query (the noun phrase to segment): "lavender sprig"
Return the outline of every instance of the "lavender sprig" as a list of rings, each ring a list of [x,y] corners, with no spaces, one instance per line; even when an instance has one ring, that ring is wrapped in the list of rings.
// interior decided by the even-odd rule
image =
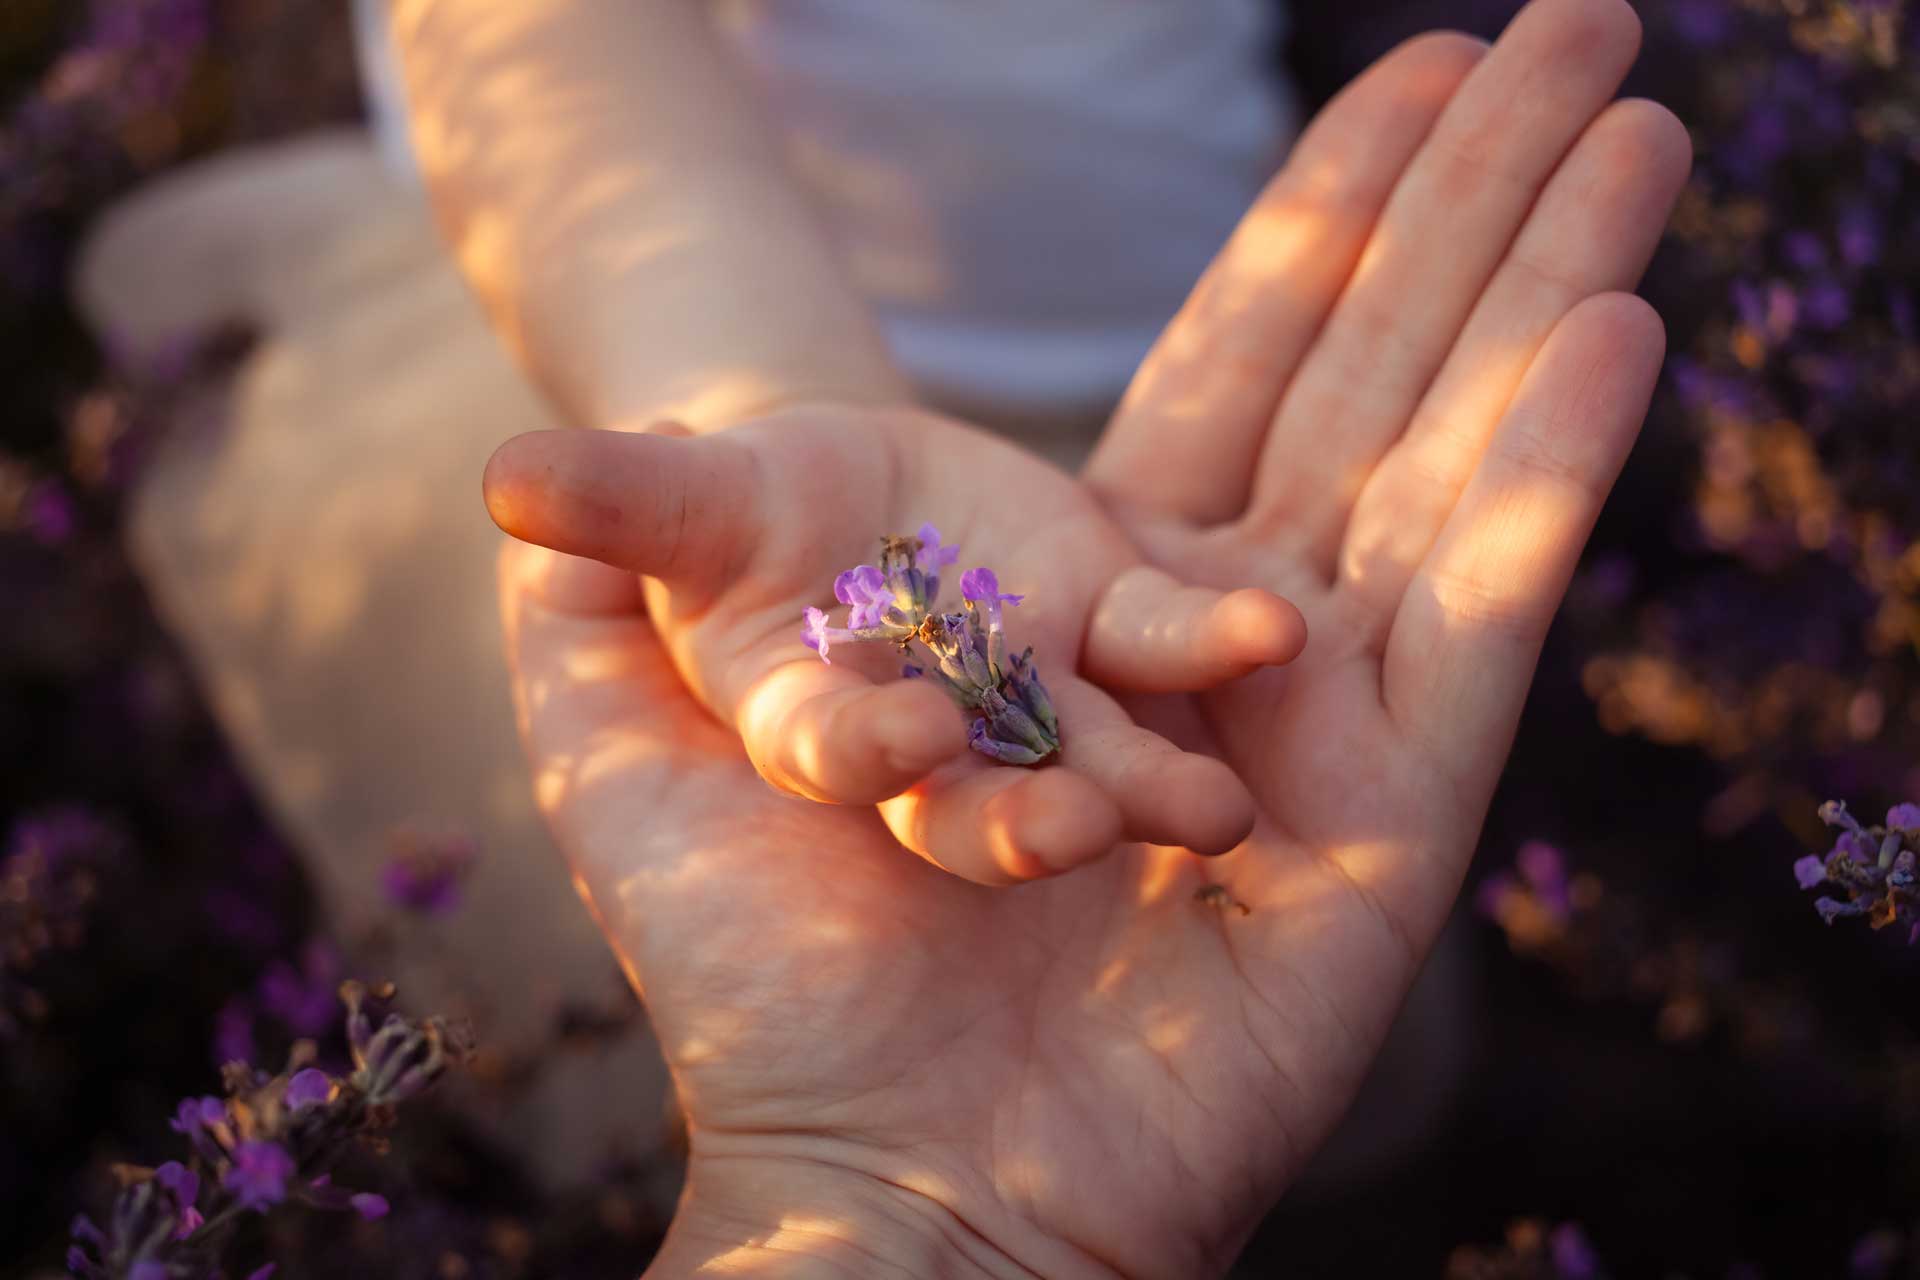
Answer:
[[[219,1262],[239,1218],[292,1202],[356,1213],[367,1221],[385,1216],[390,1206],[382,1195],[334,1186],[331,1168],[354,1144],[383,1149],[397,1106],[418,1097],[433,1085],[462,1050],[441,1021],[388,1013],[376,1030],[367,1008],[369,991],[351,980],[340,987],[354,1070],[339,1078],[311,1065],[315,1050],[310,1042],[297,1043],[284,1071],[274,1076],[239,1062],[227,1064],[225,1098],[206,1096],[181,1102],[170,1125],[189,1145],[188,1162],[170,1161],[154,1169],[120,1167],[123,1185],[103,1228],[82,1213],[73,1220],[67,1267],[85,1280],[213,1280],[226,1274]],[[250,1273],[248,1280],[263,1280],[275,1269],[271,1263]]]
[[[958,560],[958,546],[944,545],[935,526],[925,523],[915,537],[895,535],[883,539],[879,566],[861,564],[840,574],[834,585],[836,599],[851,607],[846,628],[830,627],[825,610],[807,608],[802,640],[829,663],[832,644],[856,641],[887,641],[908,652],[918,642],[927,657],[904,665],[905,677],[930,679],[972,718],[968,740],[974,750],[1006,765],[1035,765],[1054,757],[1061,745],[1058,720],[1029,648],[1009,658],[1004,626],[1004,608],[1021,604],[1025,596],[1001,592],[996,573],[981,566],[961,575],[962,613],[936,613],[941,570]]]
[[[1844,917],[1864,916],[1875,931],[1900,922],[1909,926],[1908,943],[1920,942],[1920,884],[1916,880],[1916,844],[1920,844],[1920,804],[1901,803],[1889,810],[1884,825],[1865,826],[1852,816],[1843,801],[1827,801],[1817,811],[1823,823],[1840,831],[1835,844],[1825,855],[1807,855],[1794,862],[1794,874],[1802,890],[1830,883],[1839,886],[1848,894],[1844,900],[1824,895],[1816,899],[1813,907],[1828,924]]]

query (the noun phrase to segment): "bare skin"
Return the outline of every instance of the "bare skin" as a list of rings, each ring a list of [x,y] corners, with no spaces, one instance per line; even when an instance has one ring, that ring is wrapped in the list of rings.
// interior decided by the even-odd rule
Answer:
[[[1659,320],[1630,295],[1687,169],[1685,133],[1657,106],[1608,102],[1637,46],[1638,24],[1617,0],[1535,0],[1491,53],[1457,36],[1400,49],[1327,109],[1145,365],[1079,485],[908,408],[800,404],[702,440],[558,433],[511,443],[489,476],[491,508],[508,530],[554,550],[511,549],[503,592],[524,727],[543,805],[590,901],[647,999],[693,1130],[690,1190],[654,1274],[1194,1276],[1220,1272],[1345,1108],[1458,891],[1547,629],[1597,512],[1637,434],[1663,352]],[[754,689],[824,667],[792,665],[791,620],[874,534],[930,519],[1034,601],[1011,615],[1018,639],[1076,658],[1062,719],[1078,742],[1134,719],[1174,746],[1132,739],[1164,765],[1207,760],[1245,790],[1251,832],[1221,858],[1113,836],[1149,821],[1101,755],[1037,774],[988,770],[960,756],[879,808],[810,804],[757,786],[754,769],[824,795],[896,744],[794,716],[806,697],[781,697],[772,737],[814,742],[813,766],[755,738]],[[1230,626],[1182,649],[1139,619],[1185,598],[1201,617],[1251,587],[1275,647],[1233,659],[1285,660],[1283,597],[1298,606],[1310,638],[1296,662],[1215,687],[1246,637]],[[878,703],[899,686],[858,686],[835,670],[800,693]],[[941,861],[972,880],[1048,878],[1011,892],[976,885],[902,852],[928,849],[951,830]],[[1084,791],[983,806],[972,787],[1014,798],[1052,776]],[[1195,897],[1217,883],[1247,914]],[[744,483],[759,501],[748,516],[727,498]],[[1069,802],[1096,816],[1080,827],[1057,822]],[[873,719],[922,711],[895,700]]]

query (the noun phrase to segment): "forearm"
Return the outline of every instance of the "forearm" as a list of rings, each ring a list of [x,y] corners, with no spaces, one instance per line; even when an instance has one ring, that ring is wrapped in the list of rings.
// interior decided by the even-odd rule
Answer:
[[[905,394],[866,309],[846,281],[829,239],[788,172],[779,146],[697,0],[392,0],[394,27],[408,84],[413,141],[433,204],[459,262],[502,335],[569,420],[581,425],[631,425],[674,416],[698,428],[722,424],[776,403],[808,397],[875,401]]]

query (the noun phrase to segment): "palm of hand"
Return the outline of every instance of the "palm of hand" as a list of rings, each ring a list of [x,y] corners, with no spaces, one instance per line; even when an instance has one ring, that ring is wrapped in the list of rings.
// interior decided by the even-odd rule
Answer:
[[[970,879],[999,883],[1062,870],[1104,853],[1121,835],[1223,852],[1246,834],[1252,807],[1243,784],[1215,760],[1185,753],[1135,725],[1112,697],[1074,668],[1076,655],[1110,674],[1142,669],[1179,687],[1197,687],[1297,652],[1302,632],[1292,607],[1264,592],[1186,590],[1145,566],[1137,550],[1083,484],[1004,442],[916,409],[799,406],[705,439],[549,433],[510,443],[489,468],[489,503],[504,526],[524,537],[651,573],[650,612],[689,689],[741,735],[760,772],[781,788],[818,799],[882,805],[900,841]],[[899,682],[902,651],[887,643],[835,643],[827,665],[800,645],[802,610],[833,603],[829,588],[842,569],[877,558],[880,536],[932,522],[964,558],[946,571],[937,608],[957,611],[959,569],[985,564],[1027,601],[1007,614],[1011,646],[1032,646],[1066,730],[1061,769],[1029,774],[995,767],[966,748],[966,719],[927,682]]]
[[[1490,55],[1455,37],[1417,42],[1386,60],[1325,112],[1147,363],[1077,492],[1051,473],[971,472],[952,455],[935,475],[853,469],[888,450],[845,442],[812,459],[847,487],[801,494],[828,563],[790,546],[753,565],[765,596],[730,612],[679,599],[654,601],[682,673],[707,679],[681,638],[704,626],[769,638],[878,530],[930,518],[1006,579],[1031,572],[1036,593],[1084,554],[1110,576],[1141,556],[1179,581],[1282,592],[1305,612],[1312,641],[1300,662],[1200,694],[1124,696],[1133,720],[1236,772],[1255,802],[1252,837],[1217,861],[1136,843],[1067,875],[1008,892],[979,888],[904,856],[875,813],[804,805],[757,791],[738,742],[689,703],[638,613],[527,604],[513,624],[528,732],[560,838],[647,994],[702,1150],[745,1149],[839,1163],[935,1199],[1026,1265],[1050,1275],[1082,1267],[1185,1276],[1219,1265],[1344,1108],[1458,888],[1544,633],[1598,506],[1637,429],[1661,354],[1657,319],[1618,290],[1637,278],[1685,170],[1684,134],[1648,103],[1605,106],[1638,34],[1625,5],[1537,0]],[[1016,626],[1047,657],[1102,620],[1096,593],[1068,590]],[[1210,879],[1252,914],[1195,901]],[[607,664],[559,660],[585,647],[612,654]]]
[[[1043,1274],[1063,1274],[1074,1262],[1118,1256],[1151,1273],[1192,1274],[1220,1264],[1263,1206],[1258,1189],[1286,1173],[1326,1119],[1316,1087],[1329,1013],[1301,982],[1270,995],[1248,982],[1230,934],[1241,919],[1194,900],[1195,862],[1182,851],[1135,845],[1074,873],[1009,891],[973,885],[906,855],[873,811],[795,801],[761,786],[736,737],[693,705],[647,621],[634,610],[577,606],[537,582],[554,571],[543,553],[521,549],[508,561],[510,630],[520,670],[539,672],[521,691],[534,758],[547,760],[542,797],[598,912],[641,986],[701,1153],[831,1161],[922,1192]],[[1341,1055],[1358,1071],[1366,1051],[1350,1044]]]

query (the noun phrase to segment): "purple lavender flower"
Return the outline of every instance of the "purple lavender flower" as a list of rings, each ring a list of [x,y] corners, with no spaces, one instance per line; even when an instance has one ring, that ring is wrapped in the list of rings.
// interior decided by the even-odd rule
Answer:
[[[1841,258],[1847,265],[1858,268],[1872,265],[1879,258],[1883,240],[1880,219],[1873,209],[1864,205],[1853,205],[1842,214],[1838,223],[1837,236]]]
[[[990,733],[988,723],[985,718],[975,718],[969,732],[969,745],[976,751],[1000,762],[1011,765],[1035,765],[1045,758],[1030,748],[1014,743],[1001,741]]]
[[[1515,856],[1515,864],[1520,874],[1541,901],[1556,918],[1564,920],[1571,916],[1571,891],[1564,856],[1558,848],[1542,840],[1529,840],[1522,844]]]
[[[1824,922],[1830,925],[1838,918],[1864,914],[1865,906],[1859,902],[1843,902],[1824,896],[1815,900],[1814,908]]]
[[[179,1224],[175,1234],[175,1239],[185,1239],[203,1224],[204,1218],[196,1207],[199,1185],[199,1177],[179,1163],[170,1161],[159,1166],[154,1173],[154,1180],[172,1194],[179,1210]]]
[[[187,1099],[178,1104],[175,1116],[168,1124],[174,1131],[190,1136],[197,1130],[221,1123],[226,1119],[226,1107],[223,1101],[208,1095],[195,1099]]]
[[[68,1266],[75,1274],[95,1280],[109,1276],[130,1277],[138,1275],[171,1276],[169,1260],[177,1256],[176,1245],[192,1236],[206,1221],[196,1206],[200,1187],[199,1176],[178,1162],[167,1162],[144,1178],[124,1186],[115,1198],[108,1228],[104,1231],[84,1214],[76,1216],[69,1227],[72,1243],[67,1255]]]
[[[342,976],[343,963],[337,950],[326,939],[315,937],[303,949],[299,970],[285,961],[278,961],[261,977],[258,990],[261,1006],[299,1036],[318,1036],[334,1025],[337,1017],[337,988]]]
[[[295,1168],[293,1157],[277,1143],[255,1140],[238,1143],[232,1153],[232,1163],[223,1176],[222,1186],[242,1208],[262,1212],[286,1199],[287,1183]]]
[[[288,1085],[284,1098],[286,1106],[296,1113],[310,1107],[324,1104],[331,1096],[332,1082],[325,1072],[309,1067],[294,1075]]]
[[[78,511],[72,499],[61,487],[50,483],[37,486],[25,505],[24,517],[27,529],[36,540],[47,546],[59,546],[71,539],[78,527]]]
[[[1830,331],[1845,325],[1852,315],[1852,296],[1849,290],[1837,282],[1830,279],[1815,281],[1806,291],[1801,299],[1801,313],[1809,325],[1816,329]]]
[[[1823,268],[1828,260],[1826,248],[1819,235],[1803,230],[1795,230],[1786,236],[1782,245],[1785,256],[1794,266],[1804,271],[1813,271]]]
[[[1592,1280],[1600,1274],[1599,1259],[1582,1229],[1575,1223],[1562,1223],[1551,1231],[1548,1238],[1549,1253],[1560,1280]]]
[[[1820,874],[1815,879],[1807,857],[1795,864],[1796,877],[1805,889],[1824,882],[1836,884],[1845,890],[1846,898],[1823,896],[1815,901],[1814,908],[1828,925],[1843,917],[1864,916],[1875,931],[1900,922],[1909,926],[1909,943],[1920,937],[1920,893],[1920,855],[1908,844],[1920,838],[1920,805],[1898,804],[1889,811],[1887,826],[1866,827],[1852,816],[1843,802],[1831,801],[1822,804],[1817,814],[1825,825],[1842,829],[1834,847],[1820,865]]]
[[[1725,5],[1714,0],[1673,0],[1669,17],[1675,31],[1682,41],[1696,47],[1708,47],[1723,43],[1730,32],[1731,14]]]
[[[169,1127],[182,1135],[204,1156],[211,1159],[216,1150],[214,1132],[217,1127],[227,1124],[227,1107],[221,1099],[204,1096],[199,1098],[183,1100],[178,1106]]]
[[[816,607],[808,607],[805,611],[805,624],[803,630],[802,641],[821,656],[824,661],[830,664],[829,647],[834,640],[848,640],[853,638],[850,630],[828,627],[828,614]]]
[[[341,985],[341,995],[348,1008],[347,1035],[355,1069],[348,1081],[373,1107],[400,1103],[427,1090],[443,1073],[450,1060],[446,1031],[438,1019],[416,1021],[391,1012],[376,1031],[365,1007],[368,993],[362,984],[351,980]]]
[[[990,664],[996,669],[1002,665],[1004,646],[1002,605],[1019,606],[1025,595],[1000,593],[997,575],[990,569],[982,567],[964,572],[961,578],[962,596],[970,608],[984,609],[987,617],[988,651]]]
[[[919,543],[918,564],[928,578],[927,596],[930,602],[937,597],[941,570],[956,562],[959,554],[959,545],[943,545],[937,529],[930,523],[923,523],[918,532]]]
[[[941,543],[938,531],[929,523],[913,538],[894,536],[883,539],[879,566],[859,565],[840,574],[834,585],[836,599],[851,607],[847,628],[832,628],[823,609],[806,608],[802,640],[827,662],[832,644],[852,640],[886,640],[907,649],[914,641],[925,647],[930,662],[905,664],[904,677],[930,679],[970,717],[969,741],[975,750],[1005,764],[1036,764],[1052,757],[1060,748],[1057,718],[1028,651],[1008,660],[1002,608],[1021,603],[1022,595],[1001,592],[996,573],[984,566],[967,571],[960,582],[966,613],[936,613],[941,569],[957,561],[959,547]]]
[[[388,1201],[383,1196],[369,1192],[361,1192],[350,1196],[350,1203],[363,1220],[374,1221],[386,1216],[390,1208]]]
[[[1832,852],[1848,857],[1855,862],[1864,864],[1874,861],[1878,855],[1878,843],[1864,833],[1852,831],[1844,831],[1837,839]]]
[[[424,915],[444,915],[458,906],[463,885],[477,859],[477,847],[471,839],[456,833],[428,833],[403,828],[393,836],[389,858],[382,871],[382,886],[389,900],[401,908]]]
[[[863,564],[841,573],[834,584],[835,597],[842,603],[852,606],[848,621],[849,629],[858,630],[880,626],[888,610],[895,605],[895,594],[881,570],[875,566]]]
[[[228,1001],[216,1012],[213,1045],[213,1055],[216,1066],[230,1062],[251,1060],[254,1052],[254,1015],[251,1003],[241,996]]]
[[[1826,880],[1825,860],[1815,855],[1805,855],[1793,864],[1793,872],[1800,888],[1810,890]]]

